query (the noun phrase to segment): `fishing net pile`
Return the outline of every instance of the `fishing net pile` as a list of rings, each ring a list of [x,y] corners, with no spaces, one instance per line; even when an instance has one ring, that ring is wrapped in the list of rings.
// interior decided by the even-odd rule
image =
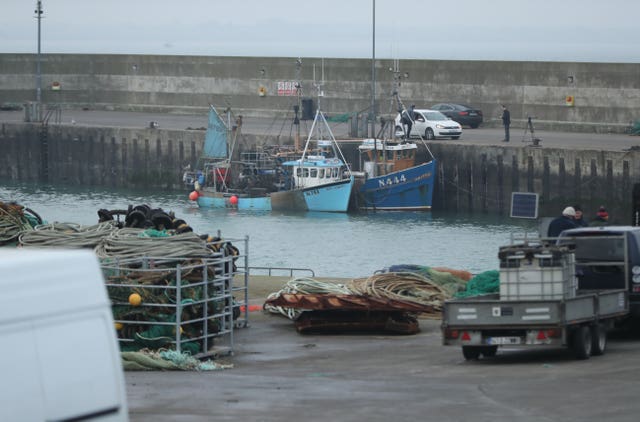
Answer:
[[[195,358],[189,354],[170,350],[163,349],[157,350],[143,349],[136,352],[122,352],[121,357],[124,370],[135,371],[171,370],[212,371],[233,368],[233,364],[227,364],[216,362],[210,360],[202,361]]]
[[[391,312],[400,312],[405,316],[409,314],[417,314],[425,318],[440,318],[443,301],[453,297],[457,293],[463,291],[472,274],[465,271],[442,268],[437,269],[423,266],[411,265],[397,265],[382,270],[369,277],[353,279],[343,284],[319,281],[307,278],[298,278],[288,281],[282,289],[269,295],[264,307],[267,311],[284,315],[293,320],[299,319],[308,310],[303,308],[313,300],[320,301],[325,300],[325,305],[315,307],[324,310],[331,309],[335,311],[355,308],[352,298],[359,298],[357,304]],[[367,299],[371,302],[361,302],[360,299]],[[287,301],[292,306],[282,306]]]
[[[43,222],[39,215],[32,210],[14,202],[6,203],[0,201],[0,245],[5,245],[15,243],[21,233],[32,230],[39,224]]]
[[[25,212],[25,208],[16,204],[9,204],[0,210],[0,223],[7,240],[12,240],[20,248],[92,248],[100,260],[122,351],[136,352],[145,349],[175,348],[181,353],[196,356],[211,350],[217,333],[226,333],[241,313],[232,294],[233,276],[237,269],[235,263],[241,253],[232,243],[215,236],[195,234],[186,222],[159,208],[153,209],[147,205],[129,206],[127,210],[98,210],[98,224],[88,226],[72,223],[45,223],[40,219],[30,218],[31,213]]]
[[[232,326],[233,320],[239,316],[240,311],[231,294],[231,275],[227,272],[223,262],[195,259],[191,261],[181,261],[179,267],[171,258],[162,260],[140,261],[132,260],[119,263],[113,266],[103,265],[108,294],[111,300],[114,319],[118,322],[116,327],[123,351],[135,351],[146,348],[156,349],[176,346],[179,342],[181,350],[196,355],[211,348],[215,335]]]

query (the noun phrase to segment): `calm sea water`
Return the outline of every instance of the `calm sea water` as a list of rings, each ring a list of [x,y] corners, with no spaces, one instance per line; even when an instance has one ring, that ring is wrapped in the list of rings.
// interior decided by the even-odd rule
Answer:
[[[240,239],[249,236],[249,266],[261,266],[311,268],[317,276],[328,277],[362,277],[371,275],[377,270],[397,264],[412,264],[430,266],[443,266],[470,271],[475,273],[498,268],[498,248],[509,243],[511,235],[536,232],[536,221],[516,219],[510,217],[445,213],[441,212],[352,214],[314,213],[301,214],[240,212],[231,210],[200,209],[188,199],[188,192],[156,192],[100,189],[60,186],[41,186],[3,183],[0,187],[0,201],[14,201],[32,209],[48,222],[70,222],[88,225],[96,224],[98,220],[97,209],[125,209],[130,205],[146,204],[152,207],[174,212],[177,217],[183,219],[199,234],[216,234],[218,230],[224,239]],[[231,242],[240,247],[240,242]]]

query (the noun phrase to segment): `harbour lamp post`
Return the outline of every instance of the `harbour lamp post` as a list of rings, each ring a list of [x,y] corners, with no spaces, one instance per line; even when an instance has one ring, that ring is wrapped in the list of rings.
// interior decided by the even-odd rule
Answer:
[[[41,121],[41,87],[42,83],[41,66],[41,22],[43,10],[42,9],[42,1],[38,0],[37,3],[35,12],[38,23],[38,33],[37,50],[36,73],[36,117],[37,121]]]

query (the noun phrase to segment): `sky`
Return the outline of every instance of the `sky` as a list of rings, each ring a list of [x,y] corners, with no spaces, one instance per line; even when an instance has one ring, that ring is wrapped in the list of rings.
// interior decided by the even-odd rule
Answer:
[[[355,58],[371,58],[373,53],[373,0],[324,0],[317,2],[282,0],[246,0],[242,1],[200,0],[42,0],[41,53],[120,54]],[[640,0],[497,0],[415,1],[375,0],[375,54],[377,58],[400,59],[549,61],[639,63],[640,32],[637,28],[640,15]],[[38,23],[35,18],[36,0],[2,0],[0,7],[0,53],[37,53]]]

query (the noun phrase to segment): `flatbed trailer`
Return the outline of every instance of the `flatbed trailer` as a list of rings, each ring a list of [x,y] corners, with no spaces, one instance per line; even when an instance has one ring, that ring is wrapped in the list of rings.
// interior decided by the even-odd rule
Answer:
[[[527,347],[532,348],[569,347],[578,359],[586,359],[593,355],[604,354],[607,343],[607,333],[616,323],[629,316],[629,279],[625,276],[624,285],[608,288],[606,284],[596,289],[580,289],[580,271],[576,271],[574,259],[575,246],[570,240],[564,237],[562,246],[543,242],[535,247],[525,244],[501,248],[501,293],[448,300],[443,304],[442,319],[443,345],[460,346],[464,357],[468,360],[495,356],[499,347]],[[589,268],[609,271],[613,269],[624,269],[624,274],[628,274],[628,255],[627,238],[623,236],[608,236],[619,243],[621,253],[614,259],[580,260],[578,268]],[[592,242],[603,242],[601,235]],[[603,250],[602,255],[611,255],[609,251]],[[580,239],[581,245],[585,245],[585,239]],[[593,243],[582,248],[597,246]]]
[[[461,346],[465,359],[478,359],[481,355],[489,357],[496,354],[498,347],[570,347],[578,359],[586,359],[592,355],[601,355],[605,352],[608,331],[613,325],[615,321],[626,316],[629,310],[627,290],[622,289],[607,291],[578,291],[575,297],[561,300],[536,300],[508,301],[500,300],[498,294],[479,297],[473,297],[446,301],[443,309],[442,326],[444,344]]]

